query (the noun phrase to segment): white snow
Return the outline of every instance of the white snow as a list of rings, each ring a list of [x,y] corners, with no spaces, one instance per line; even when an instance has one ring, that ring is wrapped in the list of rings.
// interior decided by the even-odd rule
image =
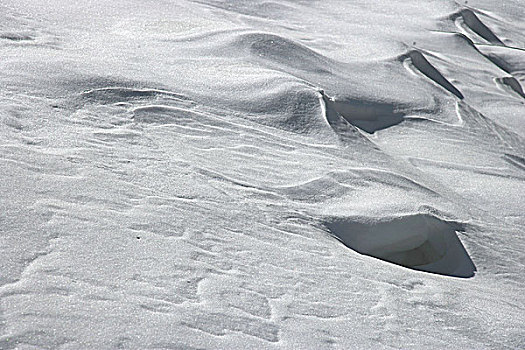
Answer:
[[[0,349],[399,349],[517,349],[525,347],[525,30],[525,5],[522,0],[417,1],[167,0],[68,1],[4,0],[0,8]]]

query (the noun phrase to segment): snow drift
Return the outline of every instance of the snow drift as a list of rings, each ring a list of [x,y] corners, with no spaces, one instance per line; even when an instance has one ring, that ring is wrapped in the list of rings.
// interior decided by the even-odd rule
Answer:
[[[392,349],[506,349],[524,348],[525,242],[525,156],[524,89],[525,79],[523,3],[519,0],[419,1],[166,0],[66,1],[5,0],[0,9],[0,349]]]

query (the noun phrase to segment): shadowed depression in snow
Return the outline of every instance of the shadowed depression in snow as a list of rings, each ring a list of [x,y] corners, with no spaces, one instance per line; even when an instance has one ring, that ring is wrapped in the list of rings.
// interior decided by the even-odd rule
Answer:
[[[430,215],[420,214],[367,223],[348,219],[340,219],[326,223],[331,234],[351,249],[363,254],[416,270],[457,277],[473,277],[476,267],[455,232],[461,228],[456,224],[448,223]]]

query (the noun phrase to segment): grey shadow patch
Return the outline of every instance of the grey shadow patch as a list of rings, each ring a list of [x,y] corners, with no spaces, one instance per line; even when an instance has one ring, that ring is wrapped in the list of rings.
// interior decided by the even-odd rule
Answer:
[[[359,99],[334,100],[329,98],[323,92],[323,100],[325,104],[327,119],[330,124],[330,116],[339,115],[344,118],[347,122],[364,131],[371,134],[375,132],[401,123],[404,119],[404,114],[396,109],[398,108],[395,104],[384,102],[363,100]]]
[[[370,222],[361,219],[345,218],[335,218],[326,222],[325,225],[331,234],[345,245],[359,253],[377,258],[385,261],[416,270],[449,276],[466,278],[474,276],[476,267],[458,237],[455,231],[463,231],[461,225],[445,221],[429,214],[416,214],[407,216],[392,218]]]
[[[496,78],[495,80],[497,85],[506,90],[512,91],[513,92],[517,94],[523,98],[525,98],[525,94],[521,85],[518,80],[513,77],[504,77],[500,78]]]
[[[9,32],[3,32],[5,33],[0,33],[0,39],[3,39],[13,41],[33,41],[35,37],[25,34],[21,33]]]
[[[463,94],[451,83],[429,62],[422,53],[416,50],[412,50],[404,55],[400,56],[400,61],[410,60],[412,64],[417,70],[430,79],[460,99],[464,98]]]
[[[500,45],[504,46],[504,43],[486,26],[472,10],[468,9],[463,9],[457,13],[453,14],[450,18],[455,21],[461,19],[465,26],[478,35],[482,38],[491,43],[496,45]]]

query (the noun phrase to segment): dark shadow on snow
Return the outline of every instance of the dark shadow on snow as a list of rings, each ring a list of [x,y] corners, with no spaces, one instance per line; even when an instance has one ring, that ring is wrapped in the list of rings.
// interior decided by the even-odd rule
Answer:
[[[367,255],[412,269],[449,276],[468,278],[474,276],[476,268],[470,257],[455,232],[463,230],[460,225],[444,221],[428,214],[416,214],[411,216],[398,217],[376,222],[365,222],[348,218],[336,218],[325,223],[331,234],[348,247],[362,254]]]

